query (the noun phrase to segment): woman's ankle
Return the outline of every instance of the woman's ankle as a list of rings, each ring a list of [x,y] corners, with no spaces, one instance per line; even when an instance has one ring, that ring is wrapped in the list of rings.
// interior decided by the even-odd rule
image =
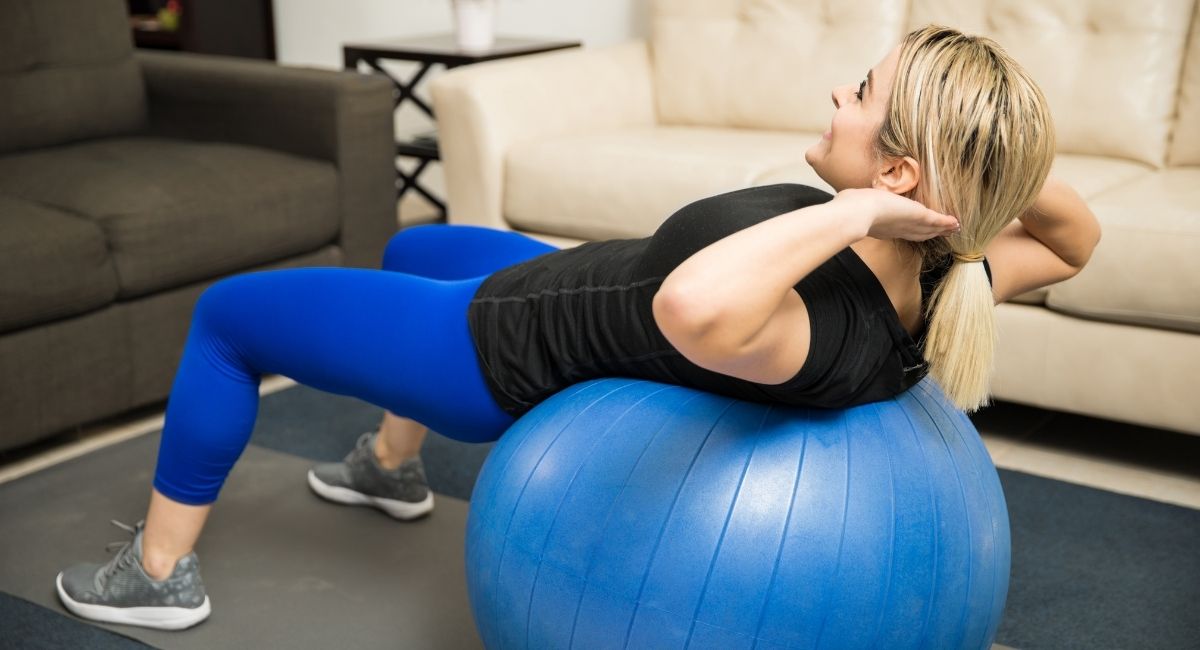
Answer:
[[[402,451],[399,452],[388,446],[387,441],[384,435],[377,435],[373,449],[373,453],[376,460],[383,469],[388,470],[395,470],[407,460],[416,457],[417,454],[406,454]]]
[[[182,556],[176,557],[170,554],[146,547],[143,543],[141,562],[143,571],[151,578],[156,581],[163,581],[171,576],[178,561]]]
[[[152,493],[149,507],[142,532],[141,546],[142,568],[152,579],[163,580],[172,574],[178,560],[190,553],[197,543],[212,504],[190,505],[175,501],[154,489]]]

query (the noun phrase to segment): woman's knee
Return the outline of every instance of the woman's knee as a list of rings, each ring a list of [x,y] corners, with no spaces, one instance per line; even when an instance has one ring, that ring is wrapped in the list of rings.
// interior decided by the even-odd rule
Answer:
[[[229,312],[238,310],[240,304],[245,302],[246,287],[249,283],[248,274],[240,274],[221,279],[208,287],[202,292],[195,305],[192,317],[193,322],[210,322],[221,319]]]
[[[211,339],[216,338],[225,340],[239,337],[245,329],[263,321],[273,289],[264,281],[268,275],[282,271],[270,271],[239,274],[221,279],[203,291],[193,308],[190,336],[200,336]]]

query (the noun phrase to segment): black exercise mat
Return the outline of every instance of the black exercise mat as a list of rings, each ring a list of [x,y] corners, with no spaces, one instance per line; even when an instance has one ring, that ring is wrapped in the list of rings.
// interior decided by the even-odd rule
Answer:
[[[60,650],[66,648],[85,648],[89,650],[143,650],[151,647],[139,641],[87,624],[76,619],[6,593],[0,592],[0,648],[7,650]]]
[[[1020,648],[1200,649],[1200,511],[1005,470],[999,473],[1008,504],[1012,534],[1012,571],[1007,606],[996,642]]]

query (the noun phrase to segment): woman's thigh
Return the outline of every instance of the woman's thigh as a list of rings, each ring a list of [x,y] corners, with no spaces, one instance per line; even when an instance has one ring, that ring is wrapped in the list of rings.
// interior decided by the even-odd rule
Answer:
[[[410,274],[438,280],[459,280],[489,275],[499,270],[556,250],[557,248],[516,232],[466,225],[448,225],[436,224],[405,228],[391,238],[385,251],[382,266],[384,270]]]
[[[218,283],[202,297],[193,326],[210,329],[208,336],[227,359],[231,352],[235,372],[282,374],[320,390],[357,397],[422,423],[446,435],[462,439],[495,438],[512,420],[493,401],[478,364],[465,313],[479,281],[437,282],[411,275],[359,269],[315,268],[244,274]]]
[[[168,404],[154,485],[161,493],[183,503],[202,504],[214,501],[230,470],[248,443],[257,414],[259,377],[275,372],[325,391],[359,398],[420,422],[445,435],[469,442],[497,439],[514,420],[493,401],[478,365],[466,318],[467,307],[481,279],[445,283],[405,274],[357,269],[315,268],[244,274],[218,282],[203,294],[195,309],[191,329]]]

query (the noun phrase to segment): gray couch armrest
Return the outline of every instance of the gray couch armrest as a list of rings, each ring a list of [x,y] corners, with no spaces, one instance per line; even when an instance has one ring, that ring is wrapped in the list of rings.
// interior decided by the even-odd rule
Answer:
[[[338,168],[342,226],[340,242],[348,266],[378,267],[384,245],[396,228],[392,85],[387,80],[375,75],[280,66],[272,63],[220,56],[140,51],[136,55],[143,71],[149,107],[149,134],[160,137],[229,142],[260,147],[331,162]]]

